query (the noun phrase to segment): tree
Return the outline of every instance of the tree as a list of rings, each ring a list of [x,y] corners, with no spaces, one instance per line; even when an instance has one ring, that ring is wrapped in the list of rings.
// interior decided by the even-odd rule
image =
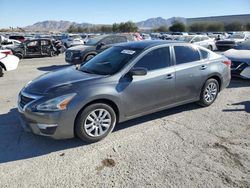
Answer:
[[[115,23],[112,25],[112,31],[115,32],[119,32],[119,24]]]
[[[208,24],[204,23],[200,22],[202,23],[194,23],[189,26],[189,31],[194,32],[203,32],[207,31],[207,25]]]
[[[77,32],[77,28],[73,25],[69,25],[71,26],[67,29],[67,32],[72,33]]]
[[[184,23],[177,21],[176,20],[170,28],[169,26],[169,30],[173,32],[182,32],[186,31],[186,27]]]
[[[247,31],[250,31],[250,23],[247,23],[246,26],[245,26]]]
[[[167,32],[168,30],[169,29],[165,26],[161,26],[153,30],[156,32]]]
[[[206,32],[207,31],[212,31],[210,32],[219,31],[224,31],[224,24],[220,22],[212,22],[214,23],[209,23],[207,26]]]
[[[241,31],[245,30],[245,28],[243,24],[240,22],[237,21],[233,22],[229,24],[225,25],[225,31]]]

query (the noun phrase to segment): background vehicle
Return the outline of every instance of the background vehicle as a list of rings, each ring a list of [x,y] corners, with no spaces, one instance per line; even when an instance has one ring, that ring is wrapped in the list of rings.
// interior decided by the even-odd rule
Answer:
[[[14,70],[18,67],[19,59],[15,56],[9,53],[1,53],[1,49],[0,52],[0,77],[2,77],[4,73],[4,71],[9,71]]]
[[[9,48],[10,49],[12,50],[13,54],[21,59],[25,57],[29,57],[44,56],[52,56],[56,55],[56,51],[57,51],[54,45],[52,40],[48,39],[32,39],[34,40],[29,40],[22,43],[20,45]]]
[[[231,49],[224,52],[223,55],[224,55],[232,61],[231,70],[231,72],[232,76],[236,76],[244,78],[250,79],[250,41],[246,41],[246,42],[241,43],[234,47],[234,49]]]
[[[240,43],[250,39],[250,34],[247,32],[237,32],[239,33],[235,33],[231,35],[226,39],[224,40],[220,40],[216,42],[216,47],[217,45],[218,50],[227,50],[236,46]]]
[[[175,40],[182,41],[195,44],[201,46],[202,46],[208,49],[213,51],[213,49],[214,51],[216,47],[215,44],[214,39],[209,38],[208,36],[202,35],[193,35],[189,36],[185,36],[179,37]]]
[[[66,34],[62,35],[62,36],[61,40],[65,47],[68,48],[73,46],[80,45],[84,44],[84,41],[80,35],[76,34]]]
[[[21,116],[23,120],[23,124],[35,134],[44,135],[59,139],[72,137],[76,134],[83,140],[89,142],[95,142],[101,140],[109,134],[117,123],[147,114],[187,103],[198,101],[203,106],[209,106],[215,101],[219,91],[227,87],[230,81],[230,61],[223,56],[214,53],[207,49],[190,44],[184,43],[160,41],[148,41],[125,43],[119,44],[108,49],[99,54],[77,69],[73,66],[46,74],[34,80],[25,87],[19,94],[18,107]]]
[[[17,40],[21,42],[24,42],[26,40],[24,36],[20,35],[12,35],[8,37],[10,38],[9,39]]]
[[[4,41],[0,44],[0,45],[2,48],[13,47],[16,45],[20,45],[22,43],[20,41],[12,39],[8,39]]]
[[[92,58],[99,53],[115,44],[120,43],[131,41],[133,40],[133,37],[132,36],[123,34],[121,35],[113,34],[115,35],[103,35],[89,39],[85,44],[86,45],[81,45],[73,47],[70,48],[66,50],[65,57],[65,61],[72,64],[79,64]]]

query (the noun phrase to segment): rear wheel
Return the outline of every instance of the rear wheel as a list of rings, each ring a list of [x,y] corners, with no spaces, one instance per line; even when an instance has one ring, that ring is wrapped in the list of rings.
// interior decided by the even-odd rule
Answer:
[[[203,106],[208,106],[212,104],[215,100],[217,97],[219,90],[219,86],[218,81],[212,78],[210,79],[208,79],[204,85],[202,90],[201,92],[199,104]]]
[[[2,77],[4,73],[3,74],[3,69],[0,65],[0,77]]]
[[[113,109],[109,105],[102,103],[95,103],[97,104],[93,104],[86,107],[77,118],[76,123],[75,131],[78,137],[82,139],[83,141],[91,143],[96,142],[106,137],[113,129],[116,123],[116,115]]]
[[[21,59],[23,58],[23,54],[19,52],[18,52],[13,55],[17,56],[20,60]]]

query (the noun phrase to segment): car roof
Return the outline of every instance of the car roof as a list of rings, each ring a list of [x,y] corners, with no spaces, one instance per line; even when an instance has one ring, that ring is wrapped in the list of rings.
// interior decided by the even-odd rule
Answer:
[[[118,44],[114,46],[118,46],[126,48],[141,49],[141,50],[152,47],[165,44],[178,44],[183,43],[184,45],[184,42],[176,41],[172,40],[174,41],[168,40],[169,41],[159,40],[147,40],[143,41],[139,41],[124,43]]]

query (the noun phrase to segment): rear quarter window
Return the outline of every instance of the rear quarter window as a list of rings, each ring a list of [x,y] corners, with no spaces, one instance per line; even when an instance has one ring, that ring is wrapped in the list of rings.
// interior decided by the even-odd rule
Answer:
[[[199,49],[202,57],[202,59],[208,59],[209,55],[209,52],[206,51],[202,49]]]

